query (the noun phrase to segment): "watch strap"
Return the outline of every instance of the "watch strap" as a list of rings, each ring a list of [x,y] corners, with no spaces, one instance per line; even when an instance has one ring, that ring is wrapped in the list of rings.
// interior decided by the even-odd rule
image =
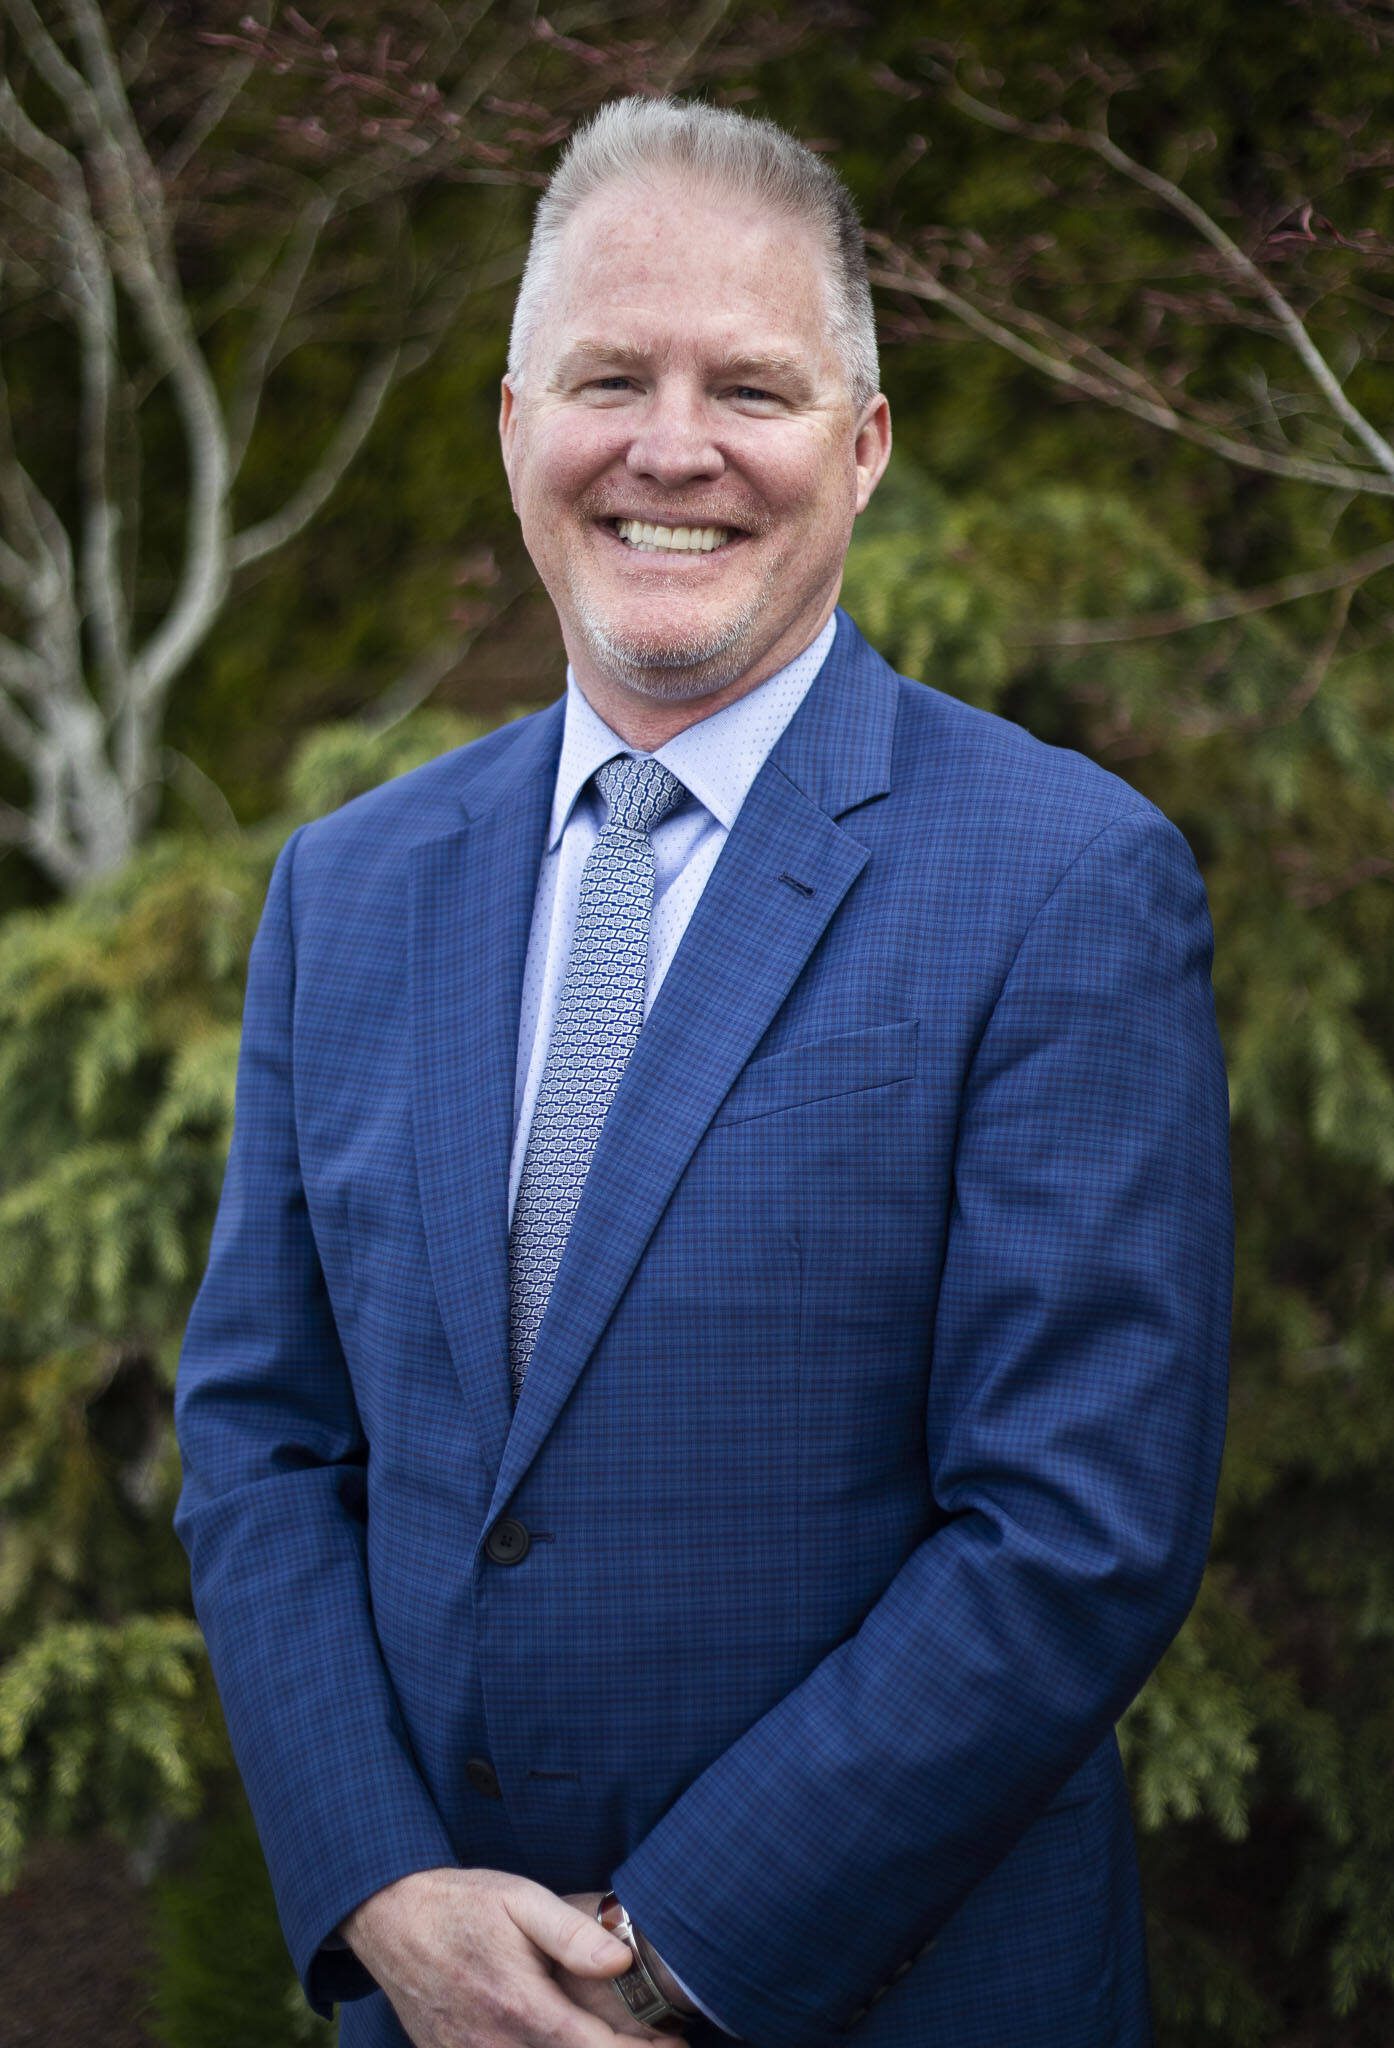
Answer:
[[[603,1894],[596,1911],[597,1921],[629,1949],[632,1960],[630,1970],[610,1980],[632,2018],[656,2032],[679,2033],[688,2017],[671,2003],[659,1987],[643,1956],[632,1922],[613,1891]]]

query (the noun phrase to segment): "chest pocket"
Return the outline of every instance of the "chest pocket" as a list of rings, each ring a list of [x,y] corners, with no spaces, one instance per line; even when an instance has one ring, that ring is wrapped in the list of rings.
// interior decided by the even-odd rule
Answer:
[[[748,1064],[728,1094],[714,1120],[714,1127],[754,1119],[792,1108],[884,1086],[913,1077],[916,1068],[918,1020],[910,1019],[839,1035],[810,1044],[795,1046]]]

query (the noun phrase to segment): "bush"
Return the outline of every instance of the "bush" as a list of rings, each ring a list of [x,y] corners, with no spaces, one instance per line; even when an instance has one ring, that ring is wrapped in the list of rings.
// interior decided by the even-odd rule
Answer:
[[[332,2048],[338,2037],[337,2023],[324,2023],[311,2012],[289,1963],[252,1817],[235,1784],[223,1786],[217,1812],[205,1821],[175,1868],[171,1866],[154,1887],[155,1980],[150,2024],[162,2048],[296,2048],[303,2043]]]

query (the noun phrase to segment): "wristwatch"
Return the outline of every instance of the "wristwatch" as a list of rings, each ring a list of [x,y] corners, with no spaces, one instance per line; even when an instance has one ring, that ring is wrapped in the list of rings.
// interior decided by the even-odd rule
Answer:
[[[625,1973],[610,1980],[632,2018],[658,2033],[680,2033],[690,2015],[679,2010],[663,1994],[644,1960],[633,1925],[615,1893],[611,1891],[602,1896],[596,1910],[596,1918],[603,1927],[627,1946],[633,1959],[631,1966]]]

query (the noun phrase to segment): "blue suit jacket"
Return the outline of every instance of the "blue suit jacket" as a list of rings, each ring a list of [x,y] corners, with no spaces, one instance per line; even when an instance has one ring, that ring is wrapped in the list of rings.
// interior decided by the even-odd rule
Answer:
[[[1112,1724],[1180,1624],[1203,1568],[1221,1443],[1231,1261],[1226,1098],[1209,985],[1210,933],[1202,885],[1183,839],[1144,799],[1085,760],[890,672],[842,614],[832,655],[750,791],[650,1015],[603,1132],[516,1413],[507,1378],[506,1193],[521,975],[563,721],[557,703],[299,830],[280,856],[251,962],[232,1159],[176,1392],[185,1482],[178,1515],[200,1616],[295,1961],[319,2007],[342,1998],[344,2048],[388,2048],[407,2037],[357,1961],[325,1940],[357,1901],[411,1869],[459,1862],[514,1870],[563,1892],[608,1884],[700,1998],[761,2048],[824,2048],[850,2032],[867,2048],[1130,2048],[1150,2038],[1134,1853]],[[524,1556],[496,1563],[484,1542],[504,1515],[530,1532]]]

